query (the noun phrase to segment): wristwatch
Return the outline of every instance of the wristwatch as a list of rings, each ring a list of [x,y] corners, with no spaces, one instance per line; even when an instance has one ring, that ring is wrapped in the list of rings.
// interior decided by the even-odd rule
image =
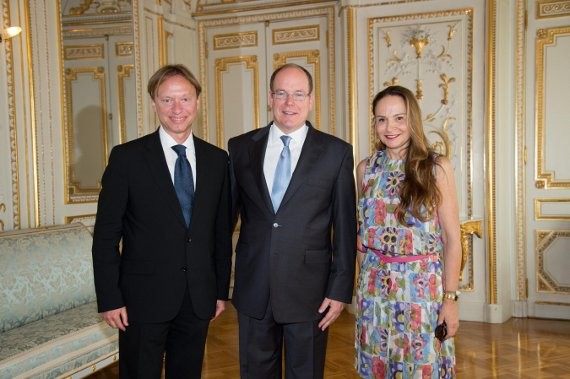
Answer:
[[[460,293],[459,291],[445,291],[443,297],[444,300],[447,299],[454,301],[457,301],[459,297]]]

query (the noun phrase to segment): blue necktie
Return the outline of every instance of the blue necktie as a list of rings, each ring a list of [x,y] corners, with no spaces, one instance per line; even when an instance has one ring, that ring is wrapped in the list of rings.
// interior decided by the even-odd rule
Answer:
[[[178,157],[175,163],[174,174],[174,185],[183,213],[187,225],[189,225],[192,213],[192,209],[194,197],[194,187],[193,176],[190,164],[186,156],[186,147],[183,145],[176,145],[171,147],[177,153]]]
[[[280,155],[278,163],[276,167],[275,175],[271,195],[274,211],[277,212],[289,183],[291,176],[291,159],[289,145],[291,137],[284,135],[280,137],[284,145]]]

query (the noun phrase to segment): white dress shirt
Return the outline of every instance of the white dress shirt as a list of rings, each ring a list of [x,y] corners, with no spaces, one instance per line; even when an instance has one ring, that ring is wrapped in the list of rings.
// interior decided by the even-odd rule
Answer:
[[[177,153],[171,147],[179,144],[166,132],[162,126],[159,129],[159,133],[161,144],[163,149],[167,164],[170,174],[172,182],[174,183],[174,173],[175,163],[178,157]],[[194,186],[195,191],[196,189],[196,159],[194,143],[193,139],[193,135],[191,132],[186,140],[183,144],[186,148],[186,155],[191,167],[193,176]]]
[[[278,128],[273,123],[270,127],[264,161],[263,169],[267,187],[271,194],[273,185],[276,168],[278,163],[279,157],[284,145],[280,137],[285,134]],[[291,176],[293,174],[299,159],[308,130],[308,126],[306,124],[294,132],[288,135],[291,139],[289,145],[291,156]]]

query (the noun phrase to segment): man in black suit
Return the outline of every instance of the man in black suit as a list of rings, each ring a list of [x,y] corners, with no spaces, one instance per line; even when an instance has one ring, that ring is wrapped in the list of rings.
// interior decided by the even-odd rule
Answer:
[[[241,377],[258,379],[281,378],[282,345],[285,350],[285,370],[287,378],[323,378],[328,327],[340,314],[345,304],[352,301],[356,245],[356,219],[352,148],[347,142],[316,130],[306,119],[315,102],[311,74],[297,64],[286,64],[274,72],[270,81],[270,103],[274,120],[267,126],[230,139],[229,146],[235,221],[239,212],[241,219],[240,234],[236,249],[235,283],[232,300],[238,312]]]
[[[160,378],[165,353],[165,378],[200,378],[209,321],[217,317],[225,308],[225,301],[228,297],[231,262],[231,219],[228,153],[192,135],[192,125],[198,112],[201,87],[192,73],[182,65],[169,65],[161,68],[149,79],[148,88],[152,106],[161,124],[156,132],[113,148],[103,177],[94,232],[93,255],[95,283],[99,311],[109,326],[119,329],[120,378]]]

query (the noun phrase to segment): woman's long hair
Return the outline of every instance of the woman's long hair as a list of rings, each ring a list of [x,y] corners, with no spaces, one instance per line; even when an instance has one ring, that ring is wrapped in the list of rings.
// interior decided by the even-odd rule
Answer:
[[[437,187],[434,167],[437,163],[437,153],[429,146],[429,142],[424,132],[420,107],[413,93],[405,87],[399,86],[389,86],[377,94],[372,103],[372,111],[374,115],[376,106],[380,100],[387,96],[398,96],[403,99],[406,107],[408,128],[410,133],[410,142],[407,150],[405,162],[405,180],[400,183],[399,193],[400,203],[396,209],[396,214],[399,222],[403,225],[408,225],[405,219],[408,208],[414,217],[425,222],[433,217],[440,202],[441,195]],[[379,139],[377,147],[380,151],[387,147]]]

